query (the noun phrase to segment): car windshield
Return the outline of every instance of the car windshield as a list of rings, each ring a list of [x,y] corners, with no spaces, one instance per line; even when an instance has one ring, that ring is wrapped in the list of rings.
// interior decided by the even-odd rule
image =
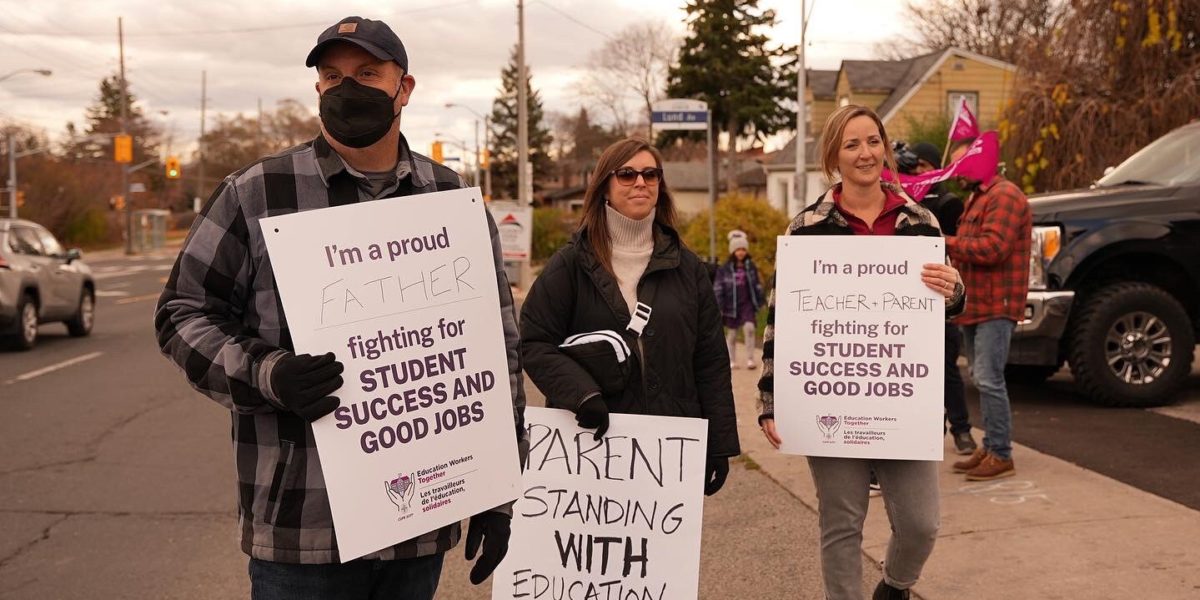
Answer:
[[[1112,171],[1097,181],[1097,186],[1113,186],[1125,184],[1149,184],[1170,186],[1193,183],[1200,183],[1200,126],[1187,126],[1168,133],[1136,153]]]

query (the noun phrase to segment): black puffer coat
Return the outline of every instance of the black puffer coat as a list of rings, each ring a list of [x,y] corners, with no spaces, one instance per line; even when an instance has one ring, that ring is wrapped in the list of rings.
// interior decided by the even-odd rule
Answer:
[[[599,392],[600,386],[580,365],[559,350],[558,345],[573,334],[608,329],[622,334],[634,354],[628,383],[620,397],[604,397],[610,412],[666,416],[699,417],[709,419],[708,454],[724,458],[740,454],[728,356],[719,313],[707,269],[695,254],[683,247],[676,232],[655,224],[655,247],[638,287],[638,300],[653,308],[640,340],[626,328],[631,318],[615,278],[605,270],[581,233],[552,257],[531,288],[521,310],[521,349],[525,372],[547,398],[547,406],[575,411],[583,400]]]

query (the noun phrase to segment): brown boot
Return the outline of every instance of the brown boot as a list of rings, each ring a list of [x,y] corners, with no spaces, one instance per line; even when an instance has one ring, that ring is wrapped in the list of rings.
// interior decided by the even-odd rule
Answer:
[[[952,468],[954,472],[960,474],[965,473],[979,466],[987,455],[987,451],[981,447],[977,447],[971,455],[967,458],[953,463]]]
[[[985,481],[1008,477],[1015,475],[1015,467],[1012,459],[1002,459],[995,455],[989,453],[979,465],[966,473],[966,480],[971,481]]]

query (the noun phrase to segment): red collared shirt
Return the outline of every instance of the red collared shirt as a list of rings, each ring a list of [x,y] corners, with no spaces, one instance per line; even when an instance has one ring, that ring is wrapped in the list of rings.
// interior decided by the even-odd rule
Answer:
[[[954,321],[963,326],[999,318],[1020,322],[1023,318],[1029,283],[1032,215],[1026,196],[1016,185],[999,176],[995,176],[968,199],[958,225],[957,235],[946,237],[947,251],[955,267],[960,270],[968,295],[965,311]]]
[[[894,235],[896,230],[896,219],[899,213],[899,207],[906,205],[906,200],[902,197],[885,188],[885,204],[879,215],[869,227],[866,222],[842,207],[841,200],[841,187],[839,186],[830,191],[836,208],[845,219],[855,235]]]

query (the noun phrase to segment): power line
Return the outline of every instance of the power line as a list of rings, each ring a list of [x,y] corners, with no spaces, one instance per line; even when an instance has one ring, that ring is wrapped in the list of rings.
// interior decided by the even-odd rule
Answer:
[[[613,39],[611,35],[595,28],[588,24],[576,18],[570,14],[550,4],[545,0],[533,0],[536,2],[548,8],[574,23],[609,40]]]
[[[163,31],[136,33],[132,32],[125,34],[126,38],[137,37],[141,38],[186,36],[195,35],[215,35],[268,32],[325,26],[330,25],[328,20],[269,26],[219,29],[206,29]],[[48,34],[43,31],[8,32],[14,35],[31,35],[53,37],[105,37],[112,36],[111,32],[75,32],[59,29],[59,33]],[[456,3],[434,5],[406,10],[394,11],[392,15],[408,15],[439,10],[444,10],[469,4],[476,4],[478,0],[463,0]]]

